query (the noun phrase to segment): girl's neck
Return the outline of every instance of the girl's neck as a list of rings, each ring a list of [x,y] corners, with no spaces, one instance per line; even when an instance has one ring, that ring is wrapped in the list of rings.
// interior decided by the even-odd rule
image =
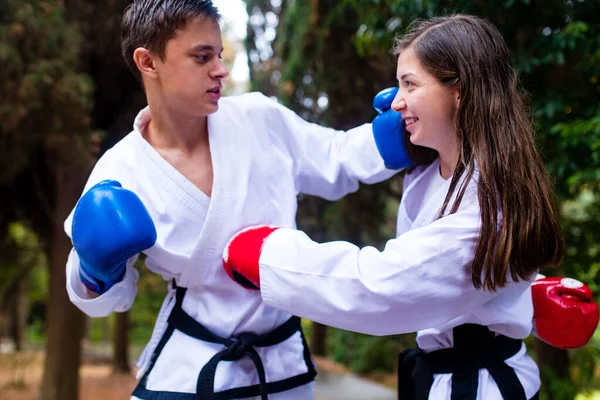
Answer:
[[[458,151],[451,151],[449,152],[439,152],[439,171],[442,178],[447,179],[451,178],[456,168],[458,161]]]

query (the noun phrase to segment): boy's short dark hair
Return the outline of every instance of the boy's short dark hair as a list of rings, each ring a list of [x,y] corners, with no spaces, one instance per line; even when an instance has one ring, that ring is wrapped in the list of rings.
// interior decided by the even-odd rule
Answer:
[[[181,28],[189,21],[197,17],[203,17],[217,22],[222,18],[217,9],[210,0],[133,0],[124,12],[122,22],[122,54],[129,69],[141,80],[140,73],[133,59],[133,54],[136,48],[143,47],[155,53],[164,61],[166,43],[175,36],[177,30]]]

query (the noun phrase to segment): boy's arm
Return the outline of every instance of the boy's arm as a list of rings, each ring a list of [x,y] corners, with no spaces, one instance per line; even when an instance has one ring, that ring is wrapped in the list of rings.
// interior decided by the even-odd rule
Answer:
[[[359,182],[370,184],[386,180],[395,174],[398,169],[412,165],[407,156],[400,165],[397,157],[391,164],[383,158],[380,149],[389,148],[386,144],[401,145],[400,153],[405,154],[403,143],[403,130],[399,114],[392,116],[389,109],[393,96],[388,95],[384,101],[377,102],[377,110],[381,113],[372,124],[366,124],[347,131],[341,131],[327,128],[305,121],[292,111],[277,103],[265,98],[264,118],[269,121],[268,129],[274,143],[283,141],[294,161],[294,170],[298,192],[314,195],[331,200],[337,199],[358,189]],[[374,136],[374,129],[378,130]],[[394,169],[387,168],[386,164]],[[383,137],[387,142],[382,142]],[[390,140],[391,136],[396,140]]]
[[[108,316],[112,311],[121,312],[130,309],[137,292],[137,281],[139,274],[133,266],[138,257],[140,251],[153,245],[156,238],[156,233],[153,222],[140,199],[132,192],[122,187],[118,182],[104,180],[110,176],[128,177],[118,158],[113,156],[110,149],[98,162],[89,178],[81,198],[64,223],[65,233],[72,239],[74,246],[69,255],[66,266],[66,286],[70,301],[90,317]],[[116,173],[115,168],[122,170],[120,174]]]
[[[386,168],[373,139],[371,124],[366,124],[346,131],[330,131],[311,129],[291,132],[298,141],[295,159],[298,166],[296,177],[298,192],[317,196],[330,200],[335,200],[359,189],[359,183],[371,184],[387,180],[399,171]]]

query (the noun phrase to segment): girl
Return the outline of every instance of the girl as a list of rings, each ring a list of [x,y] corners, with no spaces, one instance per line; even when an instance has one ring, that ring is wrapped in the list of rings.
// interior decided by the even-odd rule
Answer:
[[[562,236],[551,181],[535,146],[534,129],[519,92],[517,76],[510,62],[508,49],[496,27],[475,16],[456,15],[419,22],[396,44],[398,90],[391,107],[402,114],[408,137],[407,149],[416,165],[407,172],[398,218],[398,238],[389,241],[382,252],[372,247],[359,248],[347,242],[315,243],[301,231],[271,227],[254,227],[235,236],[224,253],[224,266],[233,278],[247,286],[260,288],[265,304],[332,326],[375,335],[397,334],[418,331],[417,340],[419,348],[402,353],[399,368],[399,394],[401,399],[537,399],[540,386],[539,370],[521,341],[531,333],[533,312],[530,285],[540,267],[558,264],[563,252]]]

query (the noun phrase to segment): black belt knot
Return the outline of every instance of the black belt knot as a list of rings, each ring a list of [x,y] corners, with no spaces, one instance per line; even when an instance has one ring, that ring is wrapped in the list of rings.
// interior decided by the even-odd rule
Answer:
[[[236,361],[240,359],[245,356],[250,349],[256,344],[260,342],[261,337],[258,335],[251,332],[243,333],[231,338],[231,342],[224,351],[223,361]]]
[[[262,400],[267,400],[268,387],[263,363],[255,348],[272,346],[281,343],[290,337],[296,332],[301,331],[300,318],[292,317],[287,321],[270,332],[262,335],[249,332],[241,333],[231,338],[221,337],[213,333],[185,312],[182,307],[183,299],[186,292],[186,288],[174,286],[176,290],[176,302],[168,320],[169,325],[191,337],[207,342],[220,344],[225,347],[215,354],[201,370],[198,377],[196,391],[196,400],[215,400],[235,398],[235,391],[218,392],[214,393],[214,383],[217,366],[222,361],[237,361],[247,355],[256,367],[259,380],[260,395]]]

